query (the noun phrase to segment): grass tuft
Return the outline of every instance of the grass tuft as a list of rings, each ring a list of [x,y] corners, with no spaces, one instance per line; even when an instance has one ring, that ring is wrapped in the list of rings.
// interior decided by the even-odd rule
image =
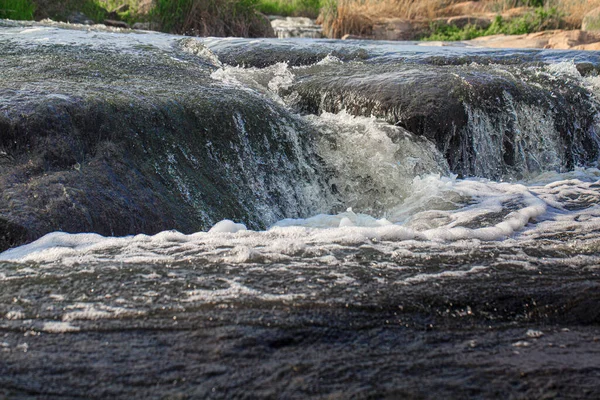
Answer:
[[[0,0],[0,18],[4,19],[23,20],[32,20],[34,15],[35,5],[29,0]]]
[[[273,36],[270,22],[256,11],[259,0],[158,0],[151,16],[158,20],[163,31],[198,36],[232,36],[255,37],[266,37]]]
[[[259,0],[257,4],[257,10],[266,15],[295,16],[299,16],[313,18],[317,18],[319,14],[321,6],[321,0]]]

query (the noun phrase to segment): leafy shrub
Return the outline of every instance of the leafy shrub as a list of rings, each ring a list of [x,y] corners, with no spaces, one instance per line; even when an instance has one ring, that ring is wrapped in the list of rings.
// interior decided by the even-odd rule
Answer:
[[[271,25],[265,17],[257,13],[258,0],[158,0],[151,16],[159,22],[163,31],[190,35],[205,36],[229,36],[262,37],[273,36]]]
[[[498,15],[487,29],[478,28],[469,24],[462,29],[452,25],[440,24],[435,24],[430,27],[432,32],[429,36],[422,38],[422,40],[451,41],[470,40],[482,36],[486,36],[500,34],[514,35],[525,34],[550,29],[557,29],[561,27],[562,23],[562,17],[559,11],[555,8],[546,9],[541,6],[532,12],[516,18],[506,20]]]

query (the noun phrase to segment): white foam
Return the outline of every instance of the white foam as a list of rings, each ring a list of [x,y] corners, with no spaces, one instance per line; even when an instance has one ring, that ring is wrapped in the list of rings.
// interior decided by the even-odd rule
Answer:
[[[451,270],[433,274],[419,274],[412,277],[407,278],[402,282],[407,284],[422,283],[433,279],[452,278],[463,277],[465,276],[479,273],[489,268],[481,266],[475,266],[468,270],[464,271],[459,271]]]
[[[209,231],[209,233],[235,233],[241,231],[246,231],[247,229],[245,225],[240,223],[236,223],[230,220],[222,220],[214,225]]]
[[[25,315],[22,311],[18,310],[14,310],[6,313],[5,318],[9,320],[20,320],[25,319]]]
[[[75,303],[65,308],[75,310],[65,313],[62,317],[62,322],[68,322],[76,320],[89,320],[112,319],[127,317],[132,317],[144,315],[145,311],[129,309],[122,307],[115,307],[100,303]]]
[[[50,333],[63,333],[76,332],[80,331],[80,327],[72,325],[70,322],[53,321],[49,322],[45,322],[40,330]]]
[[[349,209],[338,214],[320,214],[304,219],[288,219],[280,221],[266,231],[250,231],[242,224],[231,221],[221,221],[209,231],[187,235],[174,231],[165,231],[153,236],[143,235],[115,238],[91,234],[51,233],[32,243],[0,254],[0,260],[27,263],[74,265],[80,264],[91,265],[110,259],[113,266],[122,263],[165,264],[203,259],[208,262],[231,264],[260,264],[290,261],[294,257],[313,258],[317,265],[334,265],[341,261],[333,253],[337,248],[373,245],[380,251],[392,253],[399,251],[397,243],[406,242],[432,249],[438,249],[437,242],[456,242],[459,247],[478,246],[480,242],[506,240],[509,247],[512,240],[525,241],[566,232],[589,241],[600,240],[600,190],[594,180],[597,176],[597,170],[576,172],[581,179],[573,179],[572,174],[556,175],[557,179],[568,178],[539,186],[526,183],[501,183],[479,179],[460,180],[453,177],[430,175],[413,179],[408,190],[413,193],[397,206],[386,211],[383,219]],[[72,311],[67,318],[111,316],[122,311],[86,308]],[[38,269],[31,265],[27,271],[6,269],[2,271],[4,280],[36,276]],[[586,256],[580,260],[568,259],[578,265],[589,265],[593,256]],[[584,205],[582,209],[569,210],[570,204]],[[442,248],[453,249],[446,243]]]

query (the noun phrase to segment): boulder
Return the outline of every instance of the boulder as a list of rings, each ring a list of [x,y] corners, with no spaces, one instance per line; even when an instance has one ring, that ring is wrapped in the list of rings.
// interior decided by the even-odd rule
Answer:
[[[575,50],[582,50],[595,51],[599,51],[600,49],[600,41],[596,42],[587,44],[579,45],[572,48]]]
[[[581,30],[586,31],[600,31],[600,6],[590,11],[584,16],[582,21]]]
[[[139,30],[151,30],[151,23],[149,22],[136,22],[132,27],[132,29]]]
[[[78,24],[91,25],[95,23],[83,13],[81,12],[73,12],[68,16],[67,20],[69,23]]]
[[[559,49],[572,49],[581,46],[589,45],[593,43],[600,42],[600,31],[596,32],[588,32],[581,30],[573,30],[571,31],[557,31],[553,36],[549,38],[546,48]]]
[[[126,29],[130,29],[130,27],[126,22],[122,21],[107,19],[103,21],[104,25],[119,28]]]
[[[466,42],[476,46],[495,48],[543,48],[547,46],[551,34],[543,33],[536,33],[538,34],[526,35],[528,34],[520,35],[503,35],[505,34],[487,36],[474,39]]]
[[[553,30],[521,35],[496,35],[477,38],[467,42],[479,46],[498,48],[536,48],[559,49],[593,50],[598,48],[596,43],[600,42],[600,32],[588,32],[580,30],[573,30],[569,31],[559,30]]]
[[[519,77],[485,66],[471,71],[446,65],[440,59],[441,65],[403,63],[395,65],[393,69],[386,65],[378,66],[371,64],[353,68],[351,75],[343,73],[343,67],[330,66],[330,71],[300,76],[290,90],[299,95],[297,106],[303,113],[318,114],[325,112],[337,113],[343,110],[351,115],[373,116],[406,129],[416,135],[423,136],[433,142],[444,156],[453,172],[465,176],[482,176],[496,180],[526,168],[530,172],[540,171],[537,156],[529,158],[529,153],[535,153],[539,144],[536,140],[523,139],[520,132],[537,132],[531,136],[554,135],[560,145],[557,155],[543,162],[570,167],[596,161],[599,146],[596,137],[596,109],[588,103],[589,95],[578,86],[562,80],[540,79],[536,72],[529,71],[520,64],[514,67]],[[495,156],[481,157],[487,144],[487,140]],[[531,123],[532,116],[550,121],[547,125]],[[467,56],[462,62],[478,62],[478,58]],[[490,139],[479,142],[476,138],[483,134]],[[522,78],[520,74],[526,74],[528,78]],[[483,57],[480,61],[490,63]]]
[[[372,31],[372,38],[376,40],[409,40],[414,39],[417,35],[417,31],[411,21],[399,18],[385,18],[377,21],[373,24]]]
[[[207,49],[195,39],[152,33],[144,35],[95,30],[92,36],[85,30],[35,24],[36,30],[24,30],[20,27],[0,27],[0,238],[0,250],[34,240],[49,232],[94,232],[105,235],[151,234],[170,229],[188,233],[206,230],[222,219],[244,221],[250,229],[264,228],[282,218],[315,214],[313,194],[330,189],[322,180],[321,166],[307,155],[311,154],[313,127],[301,121],[281,106],[253,92],[239,90],[210,77],[217,68]]]

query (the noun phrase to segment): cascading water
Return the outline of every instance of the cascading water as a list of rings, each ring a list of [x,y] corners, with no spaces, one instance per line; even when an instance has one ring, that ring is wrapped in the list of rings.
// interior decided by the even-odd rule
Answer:
[[[128,33],[50,23],[34,24],[0,21],[0,243],[6,251],[0,254],[0,397],[204,398],[311,397],[599,397],[600,357],[596,332],[600,319],[600,225],[599,54],[592,52],[492,50],[455,46],[437,48],[408,43],[295,40],[198,39],[151,33]]]

